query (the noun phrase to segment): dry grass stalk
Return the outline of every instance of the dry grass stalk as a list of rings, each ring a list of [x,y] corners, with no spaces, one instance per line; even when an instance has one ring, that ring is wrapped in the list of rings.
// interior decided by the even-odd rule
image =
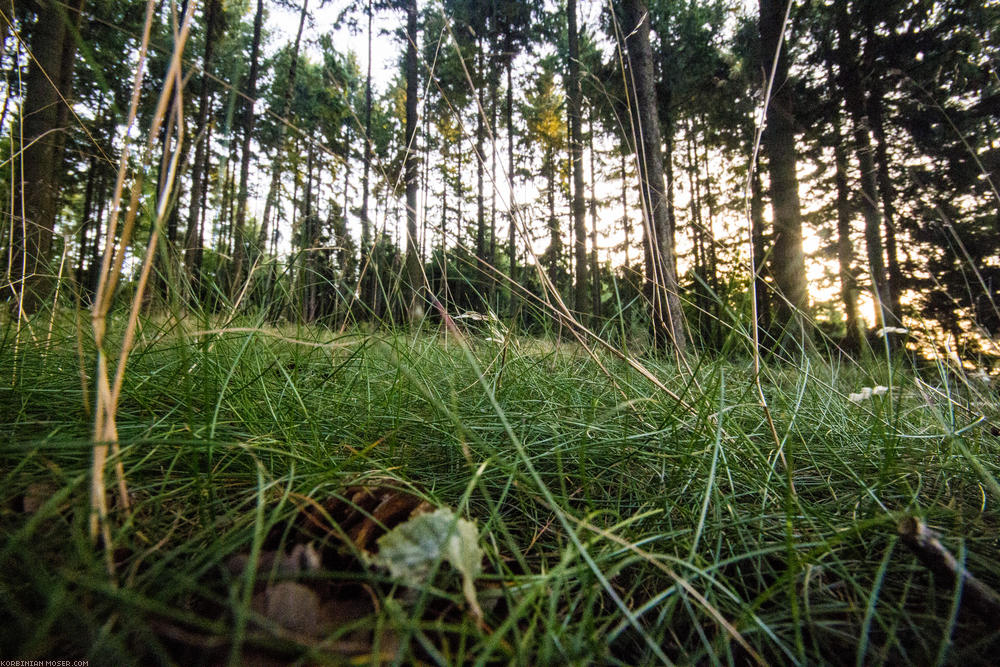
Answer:
[[[91,314],[91,319],[97,351],[97,389],[94,418],[90,532],[94,540],[100,531],[104,541],[109,571],[113,571],[110,532],[107,520],[108,508],[104,479],[109,447],[114,455],[120,507],[128,511],[129,499],[117,438],[116,416],[126,365],[135,337],[139,312],[153,262],[161,224],[167,213],[183,135],[179,104],[175,105],[176,115],[170,120],[177,123],[178,131],[169,164],[167,177],[163,179],[153,227],[117,360],[113,383],[109,371],[108,352],[105,348],[107,318],[121,273],[124,257],[134,231],[145,172],[150,164],[155,140],[159,135],[175,92],[178,100],[181,96],[181,71],[183,50],[190,31],[194,3],[190,3],[179,27],[174,25],[174,48],[148,136],[140,167],[133,176],[128,207],[119,241],[115,241],[129,158],[128,141],[124,142],[113,199],[99,281]],[[156,3],[149,0],[134,82],[126,133],[134,127]]]

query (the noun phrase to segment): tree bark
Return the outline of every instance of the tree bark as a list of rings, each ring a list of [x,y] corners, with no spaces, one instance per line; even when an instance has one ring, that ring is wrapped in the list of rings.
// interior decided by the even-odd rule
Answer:
[[[448,180],[448,164],[450,160],[450,152],[448,143],[444,142],[442,146],[442,157],[440,165],[441,191],[440,248],[440,284],[437,292],[437,296],[442,306],[447,310],[448,302],[448,265],[447,236],[448,206],[448,194],[450,187]]]
[[[487,302],[491,311],[496,312],[497,308],[495,301],[496,289],[496,198],[497,191],[496,168],[497,151],[496,138],[498,109],[497,86],[493,85],[490,90],[491,137],[490,194],[490,232],[488,244],[488,264],[485,268],[487,272]],[[495,82],[499,75],[495,59],[491,57],[490,80]]]
[[[552,284],[559,290],[562,282],[559,267],[562,255],[562,240],[559,222],[555,209],[555,192],[557,185],[554,150],[551,145],[547,143],[543,163],[543,172],[547,181],[547,189],[546,193],[549,212],[547,225],[550,238],[549,245],[541,259],[547,271]]]
[[[873,22],[868,23],[865,47],[865,58],[868,74],[868,87],[867,112],[875,142],[875,158],[877,166],[876,179],[882,207],[890,300],[889,309],[891,316],[890,325],[899,326],[902,322],[901,291],[904,279],[898,256],[895,220],[895,194],[889,170],[888,143],[884,125],[884,99],[879,71],[875,67],[875,57],[878,47]]]
[[[511,319],[516,316],[519,301],[517,292],[519,276],[516,253],[516,237],[514,183],[515,160],[514,155],[513,97],[512,86],[512,66],[513,56],[508,49],[506,67],[507,86],[505,104],[505,116],[508,146],[508,167],[507,171],[508,187],[508,253],[510,288],[509,311]]]
[[[631,245],[631,221],[627,195],[628,189],[628,183],[626,153],[626,145],[623,144],[620,155],[621,197],[621,202],[623,215],[624,251],[626,275],[632,271],[630,255]]]
[[[759,23],[764,71],[768,77],[774,71],[773,84],[767,109],[765,130],[762,135],[762,143],[768,159],[773,228],[772,270],[777,288],[782,298],[777,299],[773,315],[775,319],[774,324],[783,328],[787,334],[796,335],[804,328],[803,314],[808,310],[808,296],[802,240],[801,210],[798,190],[795,118],[791,83],[788,79],[788,60],[786,50],[782,47],[786,0],[760,0],[760,12]]]
[[[480,296],[484,293],[482,288],[486,274],[485,239],[486,224],[485,217],[484,178],[485,161],[484,156],[484,143],[485,137],[483,84],[481,80],[477,86],[476,95],[477,103],[475,109],[477,122],[476,127],[476,134],[475,153],[477,181],[477,224],[475,242],[475,248],[476,264],[473,282]],[[482,80],[482,49],[481,40],[477,40],[476,69],[477,76]]]
[[[31,31],[30,46],[31,57],[25,82],[25,94],[21,111],[23,139],[12,170],[16,177],[13,186],[11,251],[8,271],[15,311],[20,307],[27,315],[36,312],[49,297],[54,284],[48,266],[58,206],[59,175],[62,169],[65,125],[69,109],[64,101],[70,98],[72,90],[72,64],[75,56],[76,40],[67,27],[78,22],[84,0],[75,0],[66,5],[50,0],[35,3],[36,19]]]
[[[711,174],[706,125],[702,117],[701,126],[705,140],[701,142],[702,152],[702,163],[705,175],[705,202],[708,213],[708,222],[705,229],[707,240],[707,280],[715,295],[719,295],[721,289],[719,277],[717,247],[714,231],[714,223],[716,216],[717,199],[712,187],[713,180]],[[720,322],[720,304],[718,299],[713,299],[713,305],[716,323]]]
[[[661,139],[656,107],[652,59],[649,41],[650,28],[648,12],[644,0],[624,0],[626,42],[631,78],[629,82],[635,126],[640,135],[636,142],[637,160],[639,171],[649,258],[647,262],[646,288],[652,307],[653,338],[658,347],[672,344],[679,353],[686,349],[686,337],[673,260],[674,250],[669,228],[666,191],[664,187]]]
[[[365,116],[362,188],[361,223],[361,233],[359,263],[360,279],[359,290],[362,303],[369,308],[373,306],[374,291],[372,287],[371,273],[372,269],[369,265],[369,261],[372,239],[369,212],[370,174],[372,157],[371,140],[372,104],[372,50],[373,34],[372,30],[373,14],[372,0],[367,1],[367,70],[365,88]]]
[[[89,245],[88,234],[93,218],[94,189],[97,176],[97,158],[93,155],[88,162],[88,166],[79,236],[79,250],[76,274],[76,281],[78,288],[82,288],[84,284],[85,268],[85,262],[87,258]]]
[[[845,347],[854,352],[860,351],[862,338],[857,305],[857,284],[853,266],[854,254],[852,242],[850,238],[851,218],[850,191],[848,181],[848,158],[846,149],[843,144],[839,104],[833,115],[832,137],[835,163],[835,175],[837,222],[837,246],[841,299],[845,309],[846,325]],[[828,68],[828,78],[832,89],[836,85],[832,68]]]
[[[406,93],[405,124],[406,150],[405,155],[406,220],[406,270],[407,298],[406,303],[408,319],[412,323],[420,320],[423,315],[419,289],[422,281],[422,275],[417,245],[417,215],[418,169],[416,137],[418,128],[417,107],[418,76],[417,69],[417,0],[408,0],[407,7]],[[480,150],[480,175],[482,168],[482,155]]]
[[[676,247],[676,226],[675,185],[674,164],[673,160],[675,147],[674,136],[674,125],[672,119],[666,130],[666,135],[663,140],[666,148],[663,161],[666,186],[666,211],[667,227],[660,232],[669,236],[671,247]],[[672,255],[671,261],[674,275],[677,275],[677,266],[676,255]]]
[[[248,98],[244,103],[241,126],[243,133],[237,209],[232,231],[233,243],[232,261],[233,265],[232,278],[229,286],[230,296],[234,296],[242,277],[242,272],[245,248],[244,234],[246,221],[248,193],[249,170],[254,123],[254,109],[257,93],[257,80],[259,73],[259,66],[261,31],[263,18],[263,0],[257,0],[257,6],[253,28],[250,69],[245,93]]]
[[[63,41],[61,64],[59,75],[59,89],[62,99],[68,101],[57,106],[57,127],[64,129],[56,135],[56,154],[58,161],[56,165],[57,169],[54,175],[54,189],[58,197],[62,192],[62,183],[64,172],[62,161],[66,141],[73,95],[73,84],[77,42],[82,18],[83,0],[76,0],[67,5],[68,14],[64,14],[67,27],[66,37]],[[62,203],[57,198],[57,212]]]
[[[232,252],[231,245],[232,230],[236,215],[236,202],[237,196],[235,178],[237,144],[234,140],[230,145],[230,150],[227,158],[224,162],[225,170],[222,187],[222,203],[215,235],[217,239],[217,247],[220,253],[231,257]]]
[[[709,283],[709,270],[707,229],[704,222],[703,209],[703,199],[700,172],[701,168],[698,151],[696,126],[688,119],[685,124],[687,163],[687,171],[689,183],[693,248],[695,257],[694,272],[702,280],[695,279],[692,289],[696,313],[697,330],[703,345],[710,345],[712,341],[714,323],[711,316],[712,302],[711,297],[705,285]]]
[[[312,210],[312,195],[314,152],[314,143],[310,136],[306,140],[308,146],[306,172],[306,181],[304,191],[304,203],[302,220],[301,247],[303,269],[301,273],[303,285],[302,318],[304,322],[309,323],[314,321],[317,315],[318,287],[319,278],[318,273],[317,225]]]
[[[752,165],[750,209],[751,217],[751,232],[753,243],[753,256],[755,271],[753,278],[753,286],[757,308],[757,329],[767,335],[770,330],[771,324],[770,296],[765,276],[769,273],[766,266],[767,252],[766,244],[767,240],[764,217],[764,210],[763,187],[761,179],[760,170],[757,165]]]
[[[851,33],[852,22],[846,3],[842,3],[837,12],[837,25],[838,45],[836,51],[838,61],[840,85],[843,92],[847,109],[852,119],[852,131],[855,149],[860,169],[860,179],[861,195],[859,204],[865,223],[865,235],[867,255],[874,293],[877,304],[877,327],[884,327],[894,320],[890,310],[892,301],[885,266],[881,231],[882,220],[879,208],[874,158],[864,94],[857,59],[857,44]]]
[[[199,93],[198,110],[195,125],[195,155],[192,167],[192,180],[188,216],[188,224],[185,242],[184,264],[189,278],[196,289],[200,281],[200,251],[203,241],[201,230],[201,202],[205,179],[205,164],[208,160],[208,139],[207,122],[211,101],[210,93],[212,89],[211,80],[209,74],[217,38],[221,32],[223,19],[221,15],[220,0],[207,0],[205,11],[206,33],[202,64],[202,74]]]
[[[420,173],[420,185],[424,207],[424,213],[420,219],[419,258],[421,266],[425,265],[427,261],[427,254],[431,248],[428,238],[428,221],[430,217],[430,196],[431,162],[428,158],[422,161]],[[431,133],[430,126],[431,113],[425,113],[422,122],[422,137],[429,137]],[[345,195],[345,203],[344,210],[347,211],[347,200]],[[426,289],[430,290],[432,286],[428,285]]]
[[[598,259],[598,225],[596,187],[595,153],[594,140],[593,107],[591,107],[589,117],[589,147],[590,169],[590,195],[589,202],[591,222],[590,243],[590,265],[589,269],[591,282],[591,313],[596,323],[601,314],[601,286]]]
[[[568,35],[568,60],[567,101],[569,132],[569,148],[573,188],[572,199],[572,212],[574,240],[575,286],[575,309],[579,314],[588,311],[588,270],[586,240],[586,210],[584,186],[582,150],[582,121],[581,116],[582,94],[580,82],[579,59],[579,36],[577,22],[577,0],[567,0]]]
[[[103,247],[102,240],[103,222],[105,218],[105,208],[110,198],[108,191],[108,178],[102,171],[98,178],[95,197],[98,202],[97,212],[95,217],[94,234],[89,248],[90,260],[85,279],[86,291],[92,298],[96,291],[98,286]]]
[[[261,252],[266,246],[268,226],[275,198],[280,183],[281,169],[281,156],[283,152],[286,129],[286,123],[291,111],[291,102],[297,71],[301,40],[308,9],[308,0],[303,0],[300,12],[299,22],[283,93],[281,114],[278,123],[278,135],[275,150],[275,156],[272,166],[271,180],[265,201],[265,206],[254,252]]]

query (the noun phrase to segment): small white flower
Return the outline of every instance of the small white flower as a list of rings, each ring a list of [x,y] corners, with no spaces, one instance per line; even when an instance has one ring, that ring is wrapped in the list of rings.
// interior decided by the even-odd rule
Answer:
[[[872,395],[872,389],[869,387],[863,387],[859,393],[853,393],[849,394],[848,398],[851,402],[858,403],[862,402],[864,400],[869,399]]]
[[[862,387],[859,393],[850,393],[848,396],[848,400],[855,403],[859,403],[875,396],[881,396],[887,394],[889,387],[878,385],[873,388],[869,387]]]
[[[901,327],[888,326],[878,330],[875,336],[882,337],[887,334],[909,334],[909,329]]]

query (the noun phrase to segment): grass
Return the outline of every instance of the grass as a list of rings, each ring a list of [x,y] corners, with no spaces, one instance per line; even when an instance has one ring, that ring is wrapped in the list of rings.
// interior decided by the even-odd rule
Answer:
[[[0,440],[0,535],[0,656],[25,658],[86,658],[93,664],[240,662],[266,647],[285,661],[563,664],[750,663],[989,663],[1000,643],[996,620],[985,621],[960,604],[960,589],[924,568],[896,536],[897,521],[913,513],[941,532],[943,544],[983,581],[1000,588],[997,406],[995,391],[942,369],[920,374],[896,362],[891,393],[853,404],[846,396],[866,385],[887,384],[886,362],[847,363],[818,358],[765,365],[762,378],[780,440],[780,453],[757,401],[749,357],[699,358],[692,378],[668,361],[640,360],[676,399],[613,354],[523,337],[469,336],[469,347],[434,331],[339,335],[315,327],[268,328],[251,319],[215,329],[206,322],[142,319],[116,418],[134,513],[113,512],[114,580],[88,536],[92,419],[71,322],[57,318],[52,338],[20,336],[9,323],[0,336]],[[230,557],[294,544],[303,507],[338,496],[358,481],[395,481],[433,504],[447,506],[477,524],[486,564],[476,584],[486,616],[480,624],[469,612],[443,564],[432,584],[413,592],[374,567],[344,557],[315,577],[359,587],[374,601],[369,611],[341,622],[322,643],[285,643],[252,606],[253,576],[228,571]],[[180,631],[220,640],[209,649],[178,652]],[[90,374],[95,352],[85,344],[83,368]],[[36,512],[23,510],[32,497],[42,501]]]

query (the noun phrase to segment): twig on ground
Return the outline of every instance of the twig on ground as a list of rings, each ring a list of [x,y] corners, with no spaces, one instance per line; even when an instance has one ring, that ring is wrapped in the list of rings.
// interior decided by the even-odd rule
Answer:
[[[1000,627],[1000,594],[971,574],[941,543],[936,532],[930,529],[917,517],[910,516],[903,519],[898,525],[898,531],[903,542],[912,550],[922,563],[936,575],[947,577],[953,585],[957,579],[961,579],[962,593],[962,603],[967,605],[989,624]]]

